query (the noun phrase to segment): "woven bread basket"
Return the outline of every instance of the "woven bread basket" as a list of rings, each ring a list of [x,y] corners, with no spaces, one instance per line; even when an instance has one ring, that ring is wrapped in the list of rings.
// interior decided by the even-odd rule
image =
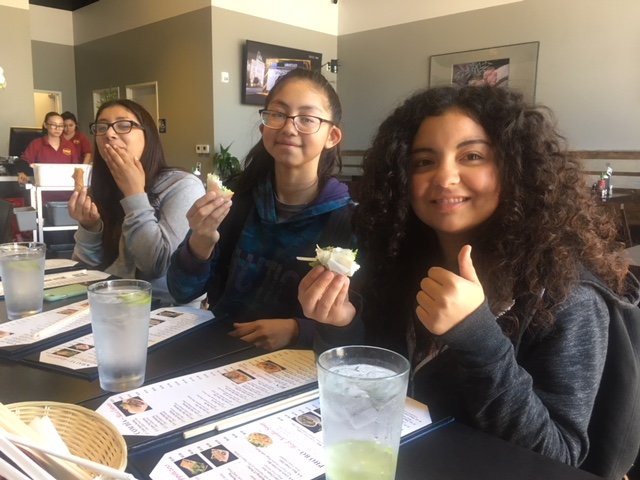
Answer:
[[[112,424],[103,417],[95,412],[83,407],[66,403],[37,401],[8,404],[5,406],[19,417],[27,425],[33,418],[46,416],[50,418],[60,436],[65,442],[71,453],[119,470],[124,471],[127,463],[127,446],[122,436]],[[84,469],[93,476],[97,476],[94,472]]]

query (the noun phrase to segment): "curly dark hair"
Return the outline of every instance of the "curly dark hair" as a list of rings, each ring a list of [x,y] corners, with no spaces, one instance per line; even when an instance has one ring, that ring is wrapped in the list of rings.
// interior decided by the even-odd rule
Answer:
[[[273,98],[290,80],[307,80],[326,95],[331,114],[331,122],[339,128],[342,116],[342,109],[340,100],[334,88],[329,82],[319,71],[297,68],[278,78],[274,86],[269,92],[265,100],[264,108],[268,108]],[[235,192],[240,193],[250,191],[263,178],[274,173],[274,159],[265,148],[261,138],[248,153],[244,162],[245,167],[242,173],[232,180]],[[323,150],[318,166],[319,186],[320,191],[329,179],[341,170],[342,162],[339,143],[331,148]]]
[[[120,203],[123,196],[113,177],[94,140],[94,148],[95,156],[93,161],[91,187],[90,191],[91,196],[97,207],[103,222],[103,268],[111,265],[119,255],[119,243],[124,215],[124,211]],[[145,145],[140,161],[145,173],[145,190],[149,198],[150,203],[154,205],[156,199],[152,191],[158,177],[164,170],[173,170],[166,162],[157,127],[150,113],[141,105],[131,100],[125,99],[116,99],[102,104],[96,114],[96,121],[105,109],[115,106],[121,106],[130,111],[140,124],[144,133]]]
[[[425,276],[427,268],[439,262],[440,249],[434,230],[420,222],[412,210],[409,202],[410,156],[414,136],[425,118],[440,115],[452,108],[459,109],[483,127],[495,152],[501,188],[500,204],[492,216],[479,230],[472,243],[474,262],[492,310],[496,313],[516,299],[537,292],[545,292],[533,300],[536,313],[531,328],[544,328],[552,325],[554,307],[564,300],[577,280],[582,266],[597,275],[616,292],[622,292],[628,266],[623,254],[623,244],[617,241],[617,225],[593,200],[578,160],[567,153],[564,139],[557,131],[551,111],[547,107],[527,105],[520,94],[496,87],[437,87],[416,93],[395,110],[380,126],[371,148],[365,153],[358,208],[355,222],[360,245],[365,253],[363,262],[371,273],[364,281],[364,290],[373,292],[376,316],[374,323],[380,334],[403,331],[405,327],[392,319],[379,319],[386,305],[401,303],[404,314],[411,314],[420,279]],[[505,325],[505,332],[514,333],[519,325]]]

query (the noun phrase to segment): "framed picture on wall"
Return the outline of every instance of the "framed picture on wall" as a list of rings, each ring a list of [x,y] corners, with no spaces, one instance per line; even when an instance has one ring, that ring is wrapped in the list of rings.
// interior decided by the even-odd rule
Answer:
[[[489,85],[500,86],[521,92],[524,96],[525,100],[531,103],[535,102],[535,93],[539,42],[524,43],[430,56],[429,86],[448,85]]]
[[[247,40],[243,50],[243,63],[244,67],[242,83],[242,103],[254,105],[264,105],[265,98],[279,77],[296,68],[319,71],[322,67],[322,53],[314,52],[249,40]]]

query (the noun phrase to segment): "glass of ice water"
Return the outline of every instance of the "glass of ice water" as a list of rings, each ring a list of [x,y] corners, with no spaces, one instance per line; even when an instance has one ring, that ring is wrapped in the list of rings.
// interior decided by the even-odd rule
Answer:
[[[44,243],[32,242],[14,242],[0,244],[0,270],[8,319],[13,320],[41,312],[43,308],[44,282],[44,270],[46,246]]]
[[[331,349],[321,354],[317,361],[324,448],[327,480],[365,479],[370,480],[391,480],[395,478],[395,474],[410,365],[404,357],[389,350],[368,346],[348,346]]]
[[[88,286],[88,295],[92,328],[100,383],[101,388],[107,391],[120,392],[139,387],[144,383],[146,366],[151,299],[151,284],[142,280],[117,279],[98,282]]]

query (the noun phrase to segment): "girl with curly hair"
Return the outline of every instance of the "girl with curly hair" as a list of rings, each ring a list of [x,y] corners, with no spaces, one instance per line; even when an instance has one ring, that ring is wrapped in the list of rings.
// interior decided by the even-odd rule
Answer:
[[[637,282],[629,275],[622,244],[616,240],[617,225],[593,202],[578,160],[568,155],[548,109],[526,105],[519,94],[492,87],[439,87],[417,93],[396,109],[380,126],[371,148],[366,152],[356,223],[362,268],[355,278],[364,297],[364,308],[354,317],[354,307],[341,292],[350,280],[317,267],[300,282],[299,299],[307,316],[340,327],[364,320],[368,341],[403,353],[413,362],[412,396],[428,404],[434,419],[451,415],[462,422],[570,464],[581,465],[594,442],[588,430],[607,355],[610,310],[638,310],[624,295],[638,296]]]

